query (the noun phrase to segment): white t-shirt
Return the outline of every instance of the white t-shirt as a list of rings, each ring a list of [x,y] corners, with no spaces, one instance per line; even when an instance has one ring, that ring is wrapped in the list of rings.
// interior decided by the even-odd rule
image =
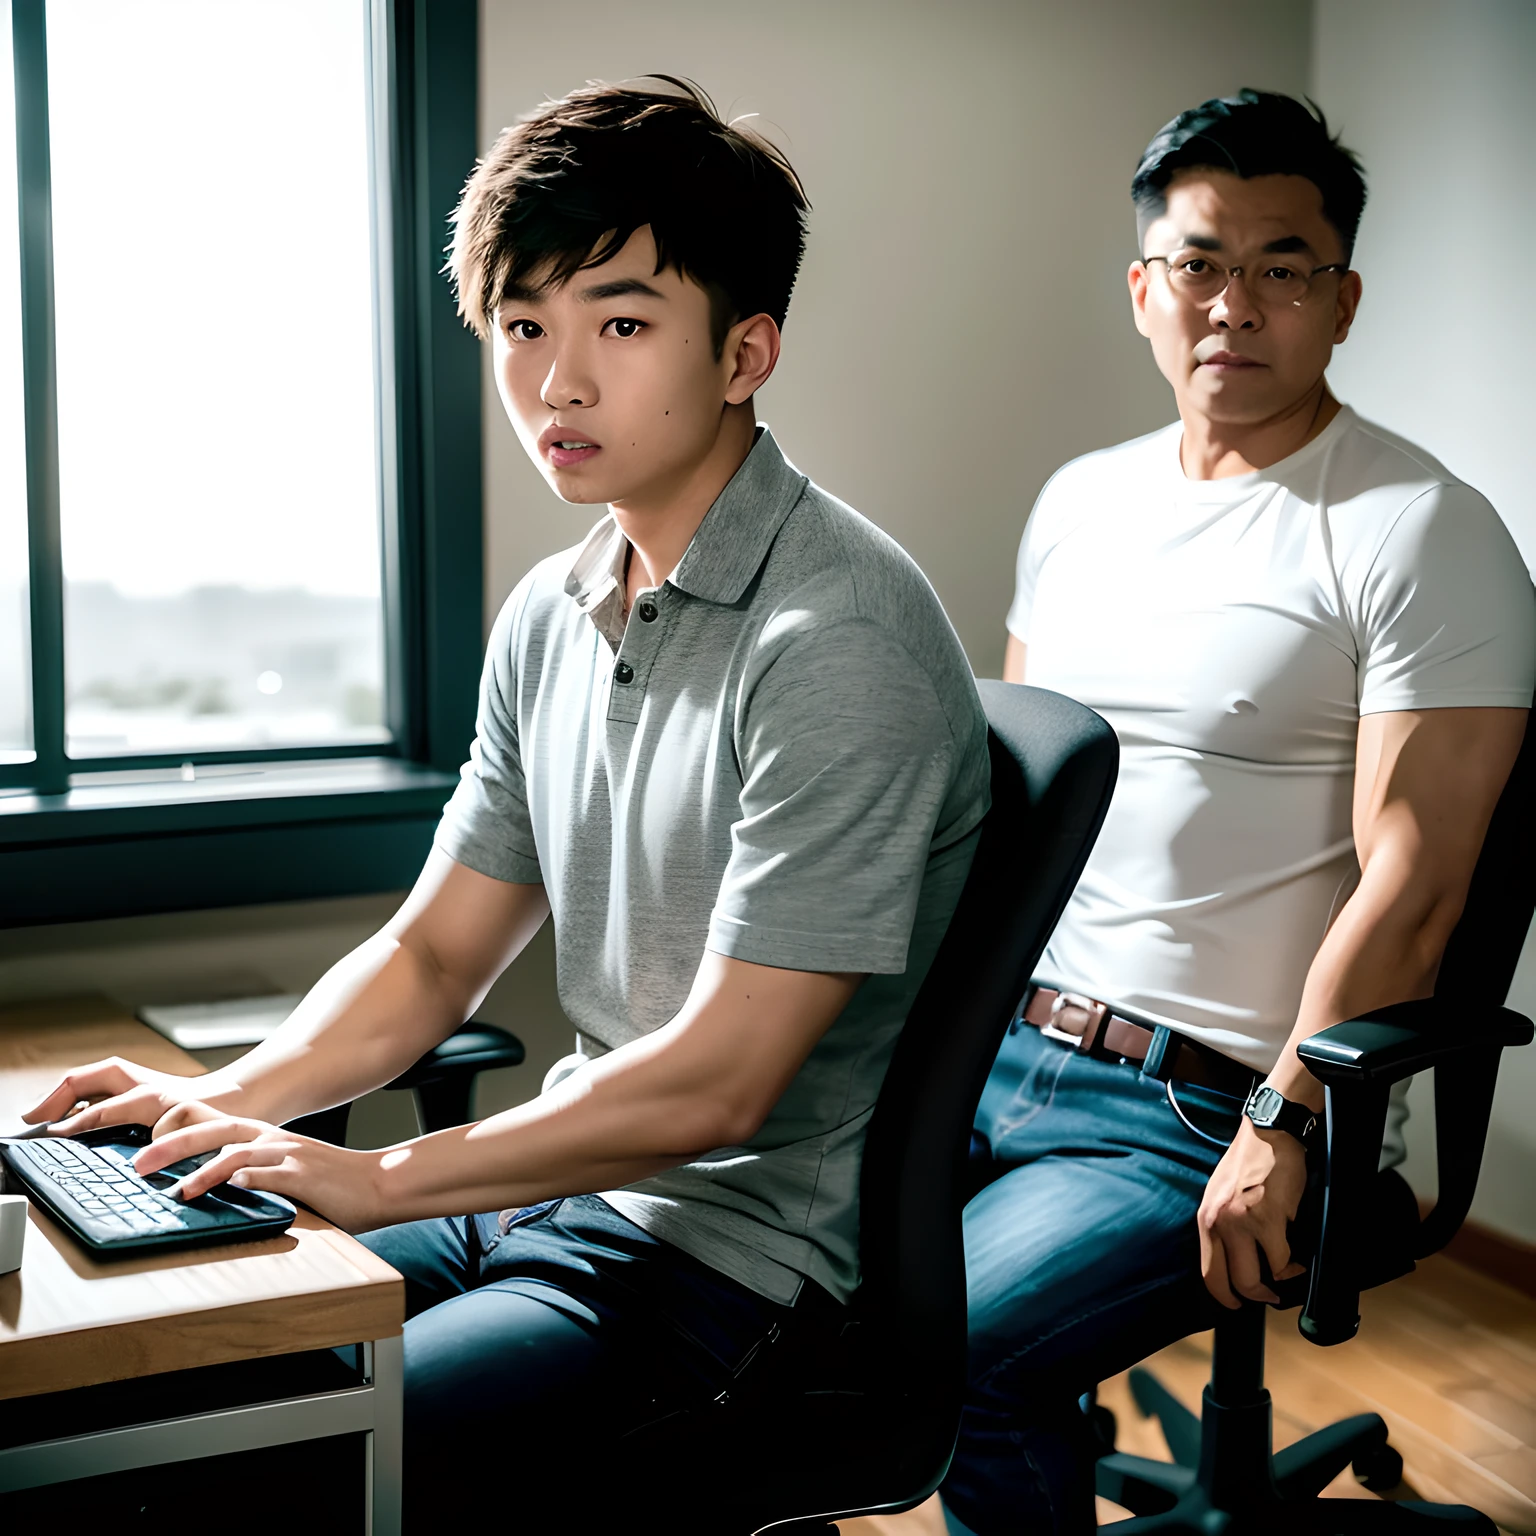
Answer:
[[[1319,437],[1291,457],[1256,473],[1205,482],[1184,478],[1178,425],[1068,463],[1045,487],[1024,532],[1008,629],[1028,646],[1027,682],[1085,702],[1109,720],[1121,741],[1120,775],[1103,831],[1038,970],[1041,977],[1171,1025],[1264,1072],[1272,1067],[1294,1025],[1308,968],[1331,921],[1358,881],[1351,820],[1357,726],[1361,714],[1452,707],[1530,705],[1536,680],[1536,597],[1516,546],[1489,502],[1420,450],[1343,409]]]

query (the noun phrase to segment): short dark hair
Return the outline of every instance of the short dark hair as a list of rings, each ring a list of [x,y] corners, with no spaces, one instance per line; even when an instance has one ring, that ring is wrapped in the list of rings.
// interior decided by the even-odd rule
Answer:
[[[1365,176],[1358,156],[1329,134],[1325,115],[1310,101],[1304,104],[1286,95],[1244,89],[1233,96],[1211,99],[1178,115],[1155,135],[1144,152],[1132,182],[1132,197],[1137,213],[1139,237],[1166,209],[1166,189],[1177,172],[1194,167],[1230,171],[1245,179],[1272,174],[1301,176],[1315,183],[1322,195],[1324,214],[1339,235],[1349,260],[1366,200]]]
[[[506,292],[531,280],[549,287],[612,258],[638,228],[649,226],[657,248],[657,273],[670,266],[700,284],[710,296],[712,327],[717,354],[731,323],[764,312],[782,326],[804,250],[808,199],[785,154],[763,139],[721,119],[709,97],[693,83],[657,74],[673,91],[595,83],[545,104],[506,130],[470,176],[453,217],[454,236],[447,268],[455,285],[460,315],[483,339]]]

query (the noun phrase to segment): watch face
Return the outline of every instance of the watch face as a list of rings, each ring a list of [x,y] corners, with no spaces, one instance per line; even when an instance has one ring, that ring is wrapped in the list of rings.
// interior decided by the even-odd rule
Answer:
[[[1285,1102],[1279,1091],[1269,1086],[1261,1086],[1253,1094],[1248,1107],[1248,1116],[1253,1123],[1260,1126],[1271,1126],[1279,1114]]]

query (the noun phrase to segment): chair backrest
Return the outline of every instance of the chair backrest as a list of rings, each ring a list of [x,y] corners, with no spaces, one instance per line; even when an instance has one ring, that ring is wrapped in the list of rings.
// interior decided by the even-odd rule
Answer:
[[[1118,767],[1118,741],[1104,719],[1073,700],[1039,689],[985,680],[978,684],[990,727],[992,805],[957,909],[899,1039],[871,1122],[862,1166],[860,1307],[876,1324],[904,1393],[953,1408],[963,1387],[966,1344],[966,1294],[961,1220],[971,1128],[985,1080],[1016,1005],[1084,866],[1109,805]]]
[[[1461,918],[1447,945],[1437,977],[1434,997],[1450,1001],[1457,1031],[1476,1032],[1479,1020],[1504,1005],[1536,907],[1536,731],[1530,724],[1486,834]],[[1435,1069],[1437,1196],[1433,1210],[1421,1220],[1414,1238],[1414,1257],[1423,1257],[1444,1247],[1461,1227],[1476,1192],[1501,1053],[1497,1048],[1445,1063]]]

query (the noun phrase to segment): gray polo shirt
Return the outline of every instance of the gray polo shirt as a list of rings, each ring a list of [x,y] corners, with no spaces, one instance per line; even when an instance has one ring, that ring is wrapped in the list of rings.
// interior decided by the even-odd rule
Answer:
[[[603,1196],[638,1225],[770,1298],[791,1303],[805,1275],[846,1300],[858,1282],[857,1190],[863,1137],[895,1040],[959,896],[989,797],[985,722],[965,655],[930,585],[899,545],[795,470],[763,428],[750,455],[705,517],[674,573],[622,618],[626,541],[609,515],[578,549],[539,563],[508,598],[490,637],[473,752],[437,833],[437,845],[458,862],[498,880],[544,883],[553,909],[561,1005],[577,1027],[578,1064],[658,1029],[681,1010],[705,951],[795,970],[870,973],[751,1140]]]

